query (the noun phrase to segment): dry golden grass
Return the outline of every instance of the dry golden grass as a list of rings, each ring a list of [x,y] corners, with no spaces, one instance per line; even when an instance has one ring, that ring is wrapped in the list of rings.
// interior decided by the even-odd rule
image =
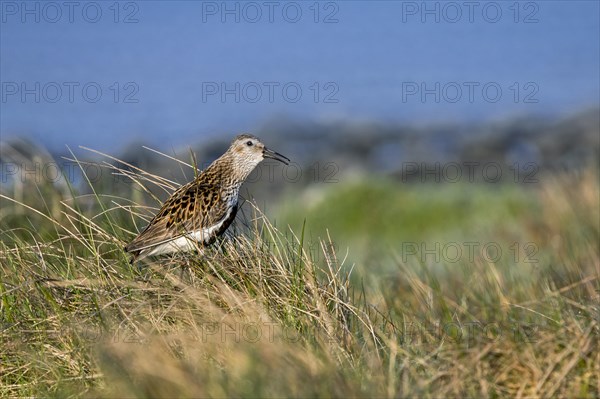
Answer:
[[[524,263],[494,264],[478,255],[474,261],[454,263],[450,274],[439,274],[421,262],[405,261],[391,253],[388,258],[396,272],[368,280],[366,285],[352,281],[351,267],[333,251],[329,236],[316,247],[307,241],[305,231],[279,230],[254,206],[237,233],[200,257],[191,254],[159,259],[140,267],[131,267],[121,245],[134,235],[141,216],[147,217],[151,210],[124,197],[104,196],[96,191],[84,198],[68,198],[58,194],[17,202],[3,194],[1,211],[0,284],[1,337],[0,356],[0,396],[115,397],[600,397],[599,305],[600,277],[598,174],[589,171],[578,176],[559,176],[532,191],[540,209],[523,220],[519,232],[539,244],[539,263],[526,270]],[[172,190],[173,183],[139,170],[107,166],[118,173],[125,174],[144,187],[152,186]]]

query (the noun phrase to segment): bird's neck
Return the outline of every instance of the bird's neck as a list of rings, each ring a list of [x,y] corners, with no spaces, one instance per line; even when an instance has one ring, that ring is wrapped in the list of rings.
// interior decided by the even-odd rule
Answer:
[[[225,188],[230,189],[237,190],[243,183],[255,167],[239,162],[237,162],[231,154],[226,153],[217,159],[203,172],[213,176],[218,176],[219,184]]]

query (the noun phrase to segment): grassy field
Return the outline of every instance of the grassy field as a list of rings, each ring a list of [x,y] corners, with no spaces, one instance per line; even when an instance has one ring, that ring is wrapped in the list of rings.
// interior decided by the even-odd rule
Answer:
[[[143,225],[159,202],[144,202],[141,190],[117,195],[107,187],[95,186],[85,196],[50,184],[26,184],[17,194],[4,189],[0,209],[0,397],[495,397],[600,397],[600,315],[599,185],[597,172],[583,172],[543,177],[536,185],[402,185],[386,179],[341,183],[320,192],[312,200],[299,195],[282,200],[276,226],[249,202],[232,235],[200,257],[191,253],[131,267],[122,247]],[[117,171],[145,186],[172,191],[172,182],[127,167]]]

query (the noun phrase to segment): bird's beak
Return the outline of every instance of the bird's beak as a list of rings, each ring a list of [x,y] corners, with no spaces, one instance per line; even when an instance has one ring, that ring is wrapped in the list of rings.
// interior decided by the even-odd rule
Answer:
[[[269,158],[274,159],[283,163],[288,166],[290,162],[290,159],[289,159],[281,154],[280,154],[265,147],[264,147],[263,151],[263,155],[265,158]]]

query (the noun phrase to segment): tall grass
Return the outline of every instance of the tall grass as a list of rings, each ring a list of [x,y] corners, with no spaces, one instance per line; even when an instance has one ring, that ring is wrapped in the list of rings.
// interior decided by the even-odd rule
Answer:
[[[539,262],[527,265],[523,258],[495,263],[480,254],[437,268],[425,259],[405,256],[399,249],[379,257],[388,267],[353,279],[353,266],[337,253],[330,237],[312,243],[308,226],[297,229],[277,228],[251,203],[233,233],[203,255],[189,254],[165,257],[132,268],[122,248],[158,206],[161,191],[165,194],[177,187],[173,182],[108,158],[105,167],[133,181],[131,192],[116,194],[90,182],[87,195],[72,197],[48,187],[32,187],[21,202],[2,194],[0,265],[0,396],[205,397],[314,397],[596,397],[600,396],[599,307],[600,282],[598,176],[594,172],[553,178],[531,192],[537,210],[523,214],[517,227],[498,226],[487,233],[491,236],[514,230],[538,244]]]

